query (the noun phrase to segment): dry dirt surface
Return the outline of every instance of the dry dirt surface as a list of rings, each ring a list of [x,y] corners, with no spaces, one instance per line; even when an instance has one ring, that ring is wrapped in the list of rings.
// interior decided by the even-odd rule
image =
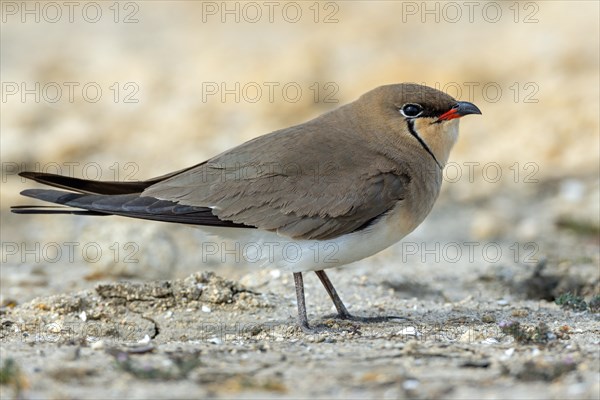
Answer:
[[[94,1],[54,2],[0,1],[0,63],[2,86],[0,106],[0,258],[0,395],[1,399],[298,398],[600,399],[600,72],[600,3],[596,1],[477,1],[473,2],[409,1]],[[305,276],[309,320],[322,331],[308,336],[296,327],[296,301],[291,274],[257,267],[240,248],[192,228],[115,217],[27,216],[10,214],[9,206],[31,204],[18,192],[36,186],[16,175],[23,170],[56,172],[80,178],[143,180],[194,165],[254,137],[312,119],[380,85],[403,82],[422,83],[479,106],[483,114],[462,119],[459,139],[446,166],[440,198],[426,221],[401,242],[372,257],[327,273],[352,314],[365,317],[396,316],[383,323],[336,320],[331,302],[314,273]]]
[[[553,217],[556,223],[536,249],[514,260],[510,229],[505,237],[473,245],[473,259],[446,254],[436,261],[435,244],[461,243],[466,234],[460,230],[473,216],[468,206],[452,214],[457,205],[442,201],[429,220],[411,239],[368,261],[329,273],[352,313],[362,316],[397,316],[388,322],[354,322],[335,319],[331,303],[316,277],[307,274],[306,286],[310,320],[323,331],[310,336],[296,328],[296,309],[292,277],[265,269],[249,269],[229,263],[238,271],[222,266],[215,270],[240,278],[231,281],[214,272],[195,272],[182,279],[117,281],[86,266],[69,265],[89,274],[76,279],[85,289],[22,301],[6,298],[1,312],[2,374],[3,398],[189,398],[208,397],[231,398],[503,398],[597,398],[599,389],[600,297],[598,293],[598,232],[583,222],[564,228],[565,214]],[[60,288],[66,276],[38,269],[34,274],[48,287]],[[497,261],[494,256],[477,254],[484,245],[497,247],[510,255]],[[525,207],[543,201],[540,197],[513,198]],[[414,246],[433,236],[438,242],[430,242],[415,255]],[[37,283],[14,278],[14,284],[35,288]]]

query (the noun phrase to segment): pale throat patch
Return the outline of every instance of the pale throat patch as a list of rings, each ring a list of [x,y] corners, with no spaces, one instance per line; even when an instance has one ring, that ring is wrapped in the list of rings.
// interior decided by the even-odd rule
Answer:
[[[432,123],[436,120],[432,118],[422,118],[415,120],[414,126],[415,130],[430,149],[442,167],[447,163],[449,156],[451,150],[458,138],[459,119],[455,119],[440,123]]]

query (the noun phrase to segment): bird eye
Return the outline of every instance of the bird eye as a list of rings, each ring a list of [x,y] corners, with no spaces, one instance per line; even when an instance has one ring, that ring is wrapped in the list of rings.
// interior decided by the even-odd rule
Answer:
[[[419,116],[423,111],[422,105],[409,103],[404,105],[403,105],[400,111],[405,117],[410,118],[414,118]]]

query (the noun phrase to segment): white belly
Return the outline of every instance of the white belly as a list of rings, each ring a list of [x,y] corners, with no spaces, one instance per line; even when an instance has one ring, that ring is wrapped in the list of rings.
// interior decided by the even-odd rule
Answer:
[[[373,225],[366,229],[330,240],[296,240],[281,236],[273,232],[263,231],[257,229],[198,227],[208,233],[228,239],[228,241],[219,240],[209,243],[202,243],[202,255],[204,262],[210,259],[225,262],[239,262],[257,265],[263,267],[278,268],[288,272],[300,272],[321,270],[351,263],[373,255],[397,242],[417,227],[424,217],[409,218],[404,207],[398,206],[388,214],[380,219]]]

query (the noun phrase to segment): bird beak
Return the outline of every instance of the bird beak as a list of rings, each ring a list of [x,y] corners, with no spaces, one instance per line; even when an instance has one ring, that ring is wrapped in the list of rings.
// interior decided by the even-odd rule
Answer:
[[[454,107],[445,113],[441,115],[438,119],[438,121],[445,121],[461,117],[466,115],[473,114],[482,114],[479,108],[473,104],[469,102],[463,101],[458,101]]]

